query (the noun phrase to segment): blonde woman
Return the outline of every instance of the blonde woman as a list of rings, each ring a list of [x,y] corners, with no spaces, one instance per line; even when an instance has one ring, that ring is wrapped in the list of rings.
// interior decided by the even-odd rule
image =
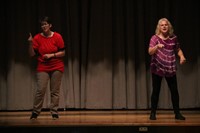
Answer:
[[[159,99],[159,95],[161,86],[161,82],[163,78],[166,80],[171,93],[171,98],[175,115],[175,119],[180,120],[185,120],[185,117],[180,113],[179,104],[179,96],[177,84],[176,72],[177,68],[176,63],[176,54],[179,56],[180,60],[180,64],[184,64],[186,61],[186,59],[180,47],[177,37],[173,32],[173,28],[170,22],[167,18],[161,18],[158,22],[155,32],[155,35],[152,36],[150,40],[148,52],[151,57],[151,61],[150,68],[152,76],[152,86],[153,90],[151,96],[151,109],[150,120],[156,120],[156,112]]]

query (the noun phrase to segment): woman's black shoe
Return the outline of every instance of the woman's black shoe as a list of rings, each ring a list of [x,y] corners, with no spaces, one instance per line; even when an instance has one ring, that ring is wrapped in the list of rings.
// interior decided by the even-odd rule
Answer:
[[[33,112],[30,118],[31,119],[37,119],[38,114],[34,113]]]
[[[156,114],[155,113],[151,113],[150,116],[150,120],[156,120]]]
[[[175,119],[180,120],[185,120],[185,117],[181,114],[179,113],[175,115]]]
[[[58,114],[52,114],[52,117],[54,120],[59,118]]]

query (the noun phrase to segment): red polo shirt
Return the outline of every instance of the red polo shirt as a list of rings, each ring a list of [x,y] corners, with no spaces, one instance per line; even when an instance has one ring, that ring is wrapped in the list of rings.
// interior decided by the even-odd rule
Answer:
[[[34,36],[33,41],[33,49],[39,54],[38,59],[37,71],[40,72],[44,71],[47,72],[58,70],[62,72],[64,71],[64,64],[63,59],[59,57],[47,59],[44,59],[43,56],[45,54],[55,53],[59,51],[59,50],[64,48],[64,42],[62,37],[59,33],[55,32],[54,31],[53,36],[49,37],[42,36],[41,33],[38,34]]]

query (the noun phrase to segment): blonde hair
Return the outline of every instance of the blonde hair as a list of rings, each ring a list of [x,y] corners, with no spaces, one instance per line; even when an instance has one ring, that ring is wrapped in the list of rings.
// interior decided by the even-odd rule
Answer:
[[[163,18],[159,19],[159,20],[157,24],[156,31],[155,29],[155,34],[158,35],[160,34],[160,25],[162,21],[166,21],[169,27],[169,36],[170,36],[174,35],[174,31],[173,27],[170,22],[167,18]]]

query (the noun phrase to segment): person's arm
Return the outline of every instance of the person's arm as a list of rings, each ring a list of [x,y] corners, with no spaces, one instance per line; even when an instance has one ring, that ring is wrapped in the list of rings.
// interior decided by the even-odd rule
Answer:
[[[184,55],[182,50],[180,49],[179,48],[177,55],[179,56],[180,60],[180,64],[184,64],[186,61],[186,59]]]
[[[148,52],[150,55],[154,55],[152,54],[156,53],[157,50],[164,47],[164,45],[162,44],[158,44],[153,47],[149,47]]]
[[[59,51],[55,53],[54,52],[54,57],[61,57],[65,56],[65,50],[61,50],[63,51]]]
[[[29,33],[28,44],[29,42],[29,54],[30,56],[34,56],[36,54],[32,46],[32,43],[33,39],[31,33]]]
[[[45,59],[53,58],[56,58],[65,56],[65,50],[62,50],[60,51],[54,53],[46,54],[43,56]]]

